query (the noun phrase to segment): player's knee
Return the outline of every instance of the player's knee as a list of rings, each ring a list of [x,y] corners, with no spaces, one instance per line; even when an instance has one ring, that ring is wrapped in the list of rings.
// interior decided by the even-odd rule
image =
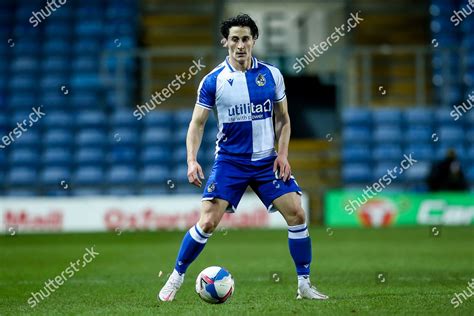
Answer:
[[[305,222],[305,213],[303,209],[299,206],[294,206],[296,207],[292,207],[289,211],[288,222],[289,225],[297,225],[304,224]]]
[[[211,217],[205,217],[200,220],[199,224],[202,229],[205,233],[212,233],[216,228],[219,222]]]

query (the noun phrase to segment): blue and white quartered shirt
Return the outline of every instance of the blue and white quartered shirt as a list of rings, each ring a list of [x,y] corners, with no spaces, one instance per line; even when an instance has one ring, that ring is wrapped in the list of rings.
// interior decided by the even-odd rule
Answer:
[[[253,161],[276,155],[274,147],[275,134],[273,124],[273,106],[275,102],[280,102],[286,97],[283,77],[280,70],[253,57],[251,68],[244,72],[235,70],[231,65],[228,58],[203,78],[199,86],[196,105],[215,112],[218,122],[218,130],[216,145],[216,158],[220,155],[226,155],[249,159]]]

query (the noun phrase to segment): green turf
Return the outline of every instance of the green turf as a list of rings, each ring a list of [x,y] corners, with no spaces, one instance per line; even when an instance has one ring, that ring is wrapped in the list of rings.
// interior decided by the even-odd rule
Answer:
[[[31,313],[49,315],[80,314],[113,315],[161,314],[172,315],[252,315],[257,314],[272,315],[345,315],[427,314],[434,315],[463,314],[474,315],[474,296],[455,309],[450,302],[454,294],[467,289],[467,282],[474,278],[474,228],[443,228],[439,237],[430,236],[428,227],[411,228],[376,230],[334,229],[331,236],[325,229],[312,229],[313,251],[312,279],[322,292],[331,296],[328,301],[295,301],[296,281],[293,265],[287,247],[287,236],[284,230],[255,230],[216,232],[199,258],[189,269],[183,286],[173,303],[157,303],[156,295],[172,268],[183,232],[83,234],[65,235],[30,235],[0,236],[0,315]],[[194,292],[194,279],[199,271],[210,265],[223,265],[233,274],[236,286],[235,294],[226,304],[212,305],[202,302]],[[33,309],[26,303],[31,291],[39,291],[47,280],[61,273],[73,261],[82,258],[84,248],[94,246],[99,256]],[[378,282],[376,276],[379,272],[384,274],[385,282]],[[274,273],[278,274],[279,282],[271,278]]]

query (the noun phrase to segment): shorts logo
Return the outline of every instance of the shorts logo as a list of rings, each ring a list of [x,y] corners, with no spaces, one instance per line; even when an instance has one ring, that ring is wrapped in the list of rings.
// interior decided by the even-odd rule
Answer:
[[[207,190],[207,192],[211,193],[212,192],[215,190],[215,183],[211,183],[208,187]]]
[[[256,84],[261,87],[265,85],[266,84],[266,80],[264,75],[262,74],[258,74],[257,78],[256,79]]]

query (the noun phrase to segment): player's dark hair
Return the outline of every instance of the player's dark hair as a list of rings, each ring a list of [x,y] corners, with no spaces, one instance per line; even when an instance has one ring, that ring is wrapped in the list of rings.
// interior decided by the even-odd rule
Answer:
[[[220,31],[222,35],[225,39],[227,39],[229,35],[229,31],[231,27],[236,26],[245,27],[249,27],[251,32],[252,37],[256,40],[257,39],[259,35],[259,31],[257,26],[255,22],[249,15],[245,14],[240,14],[238,15],[230,18],[226,20],[222,21]]]

